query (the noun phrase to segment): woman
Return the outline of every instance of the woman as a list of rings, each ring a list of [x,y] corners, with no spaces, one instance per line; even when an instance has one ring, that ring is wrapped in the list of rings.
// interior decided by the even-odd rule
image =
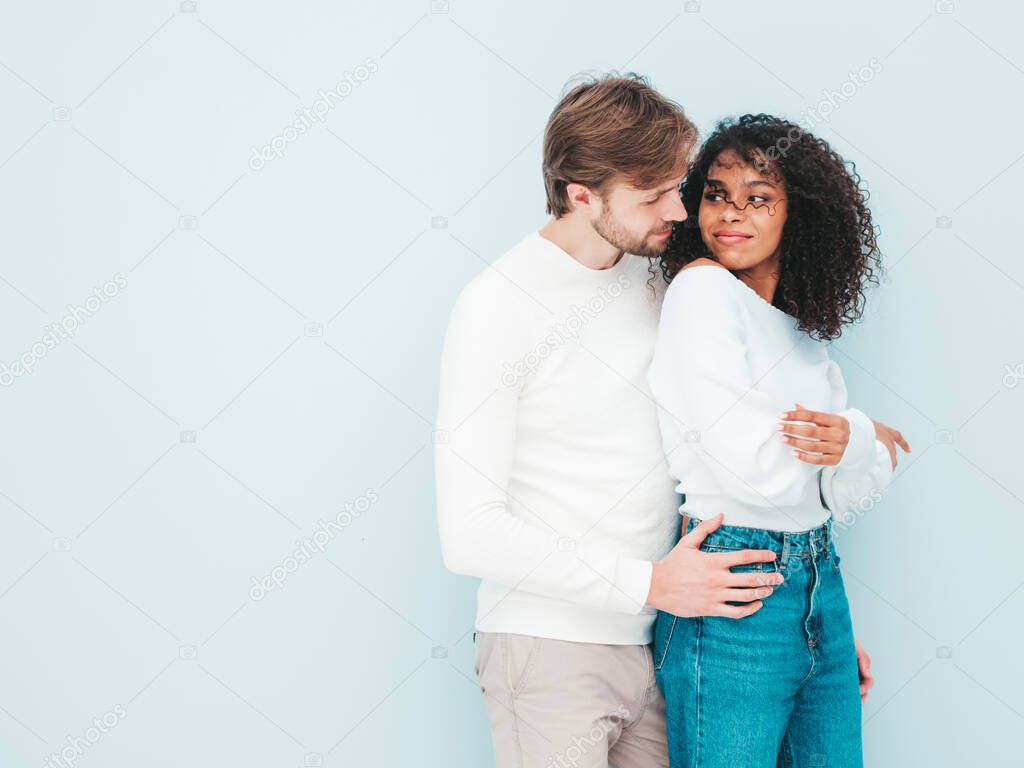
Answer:
[[[899,434],[849,406],[841,370],[829,357],[827,343],[861,315],[865,285],[875,280],[880,254],[859,178],[828,145],[795,125],[763,114],[721,122],[699,153],[682,188],[684,205],[698,219],[676,227],[660,266],[668,282],[649,382],[657,402],[668,463],[683,495],[683,535],[704,520],[722,514],[722,525],[706,537],[700,549],[711,552],[770,548],[777,559],[732,569],[783,573],[784,581],[746,618],[657,616],[654,641],[655,671],[665,696],[672,768],[763,767],[790,765],[862,766],[861,707],[857,661],[847,599],[832,538],[832,520],[873,504],[891,481],[897,443],[910,450]]]

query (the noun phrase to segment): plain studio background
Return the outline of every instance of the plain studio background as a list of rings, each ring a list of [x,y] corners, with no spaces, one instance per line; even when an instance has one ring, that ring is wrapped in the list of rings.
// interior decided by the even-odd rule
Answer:
[[[867,182],[889,273],[863,321],[834,346],[858,408],[902,430],[913,446],[885,500],[859,517],[840,541],[856,632],[873,657],[877,682],[863,713],[869,766],[1014,765],[1024,729],[1022,541],[1024,488],[1019,441],[1024,416],[1024,281],[1019,230],[1024,12],[1010,3],[568,3],[340,3],[6,3],[0,33],[0,278],[3,453],[0,480],[0,764],[39,767],[55,752],[76,766],[483,766],[492,761],[484,704],[472,673],[475,581],[443,570],[436,533],[431,445],[440,350],[449,309],[462,286],[543,219],[540,133],[566,79],[582,70],[632,69],[647,75],[707,132],[725,114],[766,111],[803,121],[855,163]],[[293,553],[318,531],[330,541],[300,564]]]

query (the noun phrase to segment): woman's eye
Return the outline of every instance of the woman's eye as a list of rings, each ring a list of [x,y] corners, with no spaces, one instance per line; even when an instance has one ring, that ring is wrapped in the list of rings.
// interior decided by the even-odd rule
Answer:
[[[752,202],[767,202],[768,198],[764,196],[757,195],[753,195],[748,198]]]
[[[723,197],[720,193],[716,192],[706,192],[704,198],[709,201],[716,202],[720,201]]]

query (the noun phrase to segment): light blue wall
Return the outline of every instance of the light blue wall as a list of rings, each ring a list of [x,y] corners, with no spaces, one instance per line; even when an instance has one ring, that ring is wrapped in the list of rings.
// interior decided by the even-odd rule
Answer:
[[[1024,420],[1024,290],[1019,207],[1024,66],[1018,4],[905,2],[642,3],[250,3],[201,0],[193,13],[172,2],[6,3],[0,25],[0,364],[28,355],[31,374],[1,369],[0,416],[5,439],[0,482],[0,766],[37,766],[79,737],[75,766],[410,766],[483,766],[492,761],[485,712],[472,670],[473,581],[443,571],[435,529],[431,445],[440,347],[449,308],[461,286],[543,219],[539,134],[566,78],[586,69],[636,69],[685,107],[704,132],[722,115],[764,110],[799,119],[834,91],[832,114],[810,124],[858,166],[868,184],[889,272],[864,322],[835,345],[856,406],[902,430],[913,446],[888,497],[843,536],[844,567],[858,634],[873,656],[877,683],[864,710],[869,766],[1015,765],[1024,728],[1021,427]],[[328,545],[266,595],[252,594],[251,581],[283,563],[300,539],[343,513]],[[307,133],[282,139],[282,156],[256,163],[252,156],[339,82],[342,94]],[[36,342],[107,282],[109,294],[69,337],[47,349]],[[841,90],[866,65],[871,78]]]

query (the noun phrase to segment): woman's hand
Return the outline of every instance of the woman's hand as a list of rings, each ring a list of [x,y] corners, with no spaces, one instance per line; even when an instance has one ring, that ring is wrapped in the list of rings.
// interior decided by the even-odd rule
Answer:
[[[892,462],[892,468],[895,470],[897,463],[896,445],[898,445],[907,453],[911,452],[911,448],[900,432],[889,427],[883,423],[873,420],[872,421],[875,427],[876,435],[876,439],[880,440],[887,448]]]
[[[860,695],[862,704],[866,702],[869,690],[874,684],[874,679],[871,673],[871,659],[858,640],[855,637],[855,644],[860,684]]]
[[[834,466],[838,464],[849,442],[850,436],[850,426],[846,418],[829,413],[807,410],[798,402],[797,409],[781,413],[779,428],[783,442],[791,447],[797,459],[813,464],[824,466]],[[793,424],[787,422],[810,422],[807,424]]]

